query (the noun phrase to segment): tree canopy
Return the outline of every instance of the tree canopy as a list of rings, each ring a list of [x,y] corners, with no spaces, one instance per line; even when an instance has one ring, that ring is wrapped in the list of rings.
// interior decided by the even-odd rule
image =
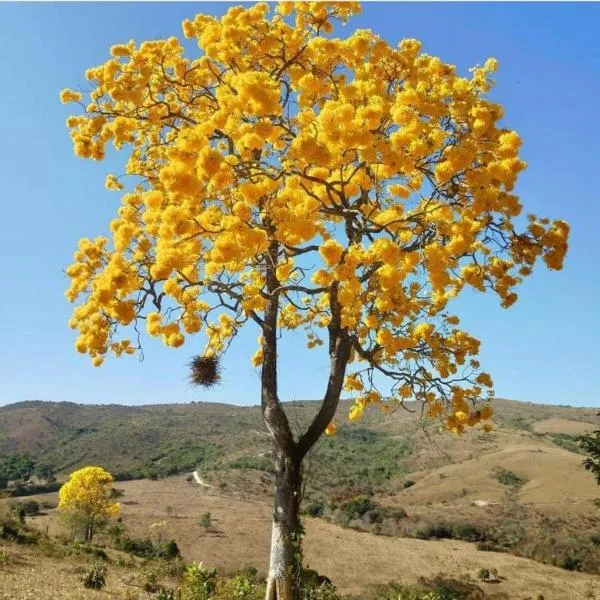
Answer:
[[[59,489],[59,503],[58,508],[65,514],[84,526],[86,541],[91,541],[98,523],[105,519],[116,517],[120,511],[120,504],[112,500],[112,484],[113,478],[111,474],[103,468],[95,466],[88,466],[71,473],[69,480]]]
[[[514,190],[518,174],[527,166],[519,156],[520,135],[504,126],[502,106],[487,98],[498,62],[491,58],[462,77],[455,67],[424,53],[418,40],[404,39],[395,47],[368,30],[357,30],[344,39],[333,36],[334,25],[360,11],[356,2],[282,2],[272,11],[267,3],[230,8],[222,18],[200,15],[183,23],[184,37],[196,40],[201,53],[188,59],[178,38],[114,45],[107,63],[87,70],[88,91],[62,90],[61,101],[79,104],[81,111],[67,120],[76,155],[101,161],[109,143],[127,154],[123,175],[108,175],[105,187],[123,193],[116,218],[110,223],[111,238],[82,239],[67,273],[71,281],[66,297],[77,304],[69,325],[80,332],[75,347],[99,366],[107,354],[131,354],[140,349],[140,325],[168,346],[180,347],[189,336],[205,332],[207,356],[220,356],[247,321],[257,323],[260,335],[253,365],[274,369],[264,351],[275,343],[274,331],[304,329],[309,349],[327,343],[331,358],[343,366],[329,385],[356,394],[350,418],[358,418],[368,404],[420,400],[429,416],[441,418],[456,433],[491,416],[488,407],[479,410],[470,402],[491,394],[492,378],[479,368],[479,340],[458,327],[460,319],[449,311],[451,300],[467,288],[495,293],[505,309],[517,300],[515,289],[541,258],[550,269],[560,269],[567,249],[568,224],[531,215],[519,220],[523,205]]]

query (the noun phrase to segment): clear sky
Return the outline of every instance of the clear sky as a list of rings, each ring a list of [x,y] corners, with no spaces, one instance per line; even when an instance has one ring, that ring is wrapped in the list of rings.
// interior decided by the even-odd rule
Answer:
[[[146,340],[144,363],[133,357],[110,359],[99,369],[73,350],[74,334],[67,326],[71,308],[63,295],[67,282],[63,272],[80,237],[105,234],[118,205],[118,196],[103,189],[105,174],[118,170],[119,155],[99,164],[75,158],[64,122],[71,108],[61,105],[57,95],[62,88],[84,86],[84,69],[106,61],[111,44],[181,35],[180,22],[199,12],[222,14],[230,5],[225,3],[0,3],[0,110],[3,138],[0,148],[1,197],[0,260],[0,405],[30,399],[134,404],[212,400],[255,405],[259,398],[258,373],[249,365],[258,332],[252,329],[235,341],[224,361],[224,384],[209,393],[189,387],[185,363],[203,346],[203,339],[169,350],[156,340]],[[457,301],[463,327],[482,340],[482,364],[493,375],[499,397],[547,403],[600,406],[597,378],[600,367],[600,184],[598,99],[600,95],[600,4],[552,3],[370,3],[337,34],[342,35],[356,28],[371,28],[393,44],[406,36],[421,39],[425,51],[457,65],[460,73],[492,56],[501,62],[493,97],[505,105],[505,125],[518,130],[524,140],[523,156],[530,166],[521,176],[517,190],[529,212],[567,220],[572,228],[571,246],[563,272],[548,272],[542,265],[520,289],[520,300],[509,310],[501,309],[495,296],[474,294]],[[303,350],[300,334],[282,349],[281,392],[282,399],[318,399],[324,391],[323,357]]]

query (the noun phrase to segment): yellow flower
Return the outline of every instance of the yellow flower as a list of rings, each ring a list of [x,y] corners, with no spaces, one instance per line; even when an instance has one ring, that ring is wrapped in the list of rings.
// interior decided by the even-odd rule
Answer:
[[[324,433],[328,436],[334,436],[337,432],[337,426],[334,422],[330,422],[326,428]]]
[[[66,298],[75,305],[68,325],[76,332],[75,348],[98,366],[109,352],[117,356],[137,351],[127,337],[119,337],[123,328],[139,331],[144,319],[147,332],[171,347],[181,347],[187,335],[205,335],[205,352],[222,354],[242,326],[275,322],[278,335],[305,331],[308,348],[320,348],[328,329],[344,332],[352,342],[347,361],[364,363],[344,383],[346,389],[361,394],[349,416],[357,420],[368,404],[412,398],[457,434],[492,415],[471,408],[492,385],[492,377],[482,372],[470,383],[460,377],[463,365],[478,370],[479,341],[457,327],[460,319],[449,314],[449,304],[466,288],[497,295],[503,308],[517,301],[517,287],[541,260],[551,269],[561,269],[568,247],[569,225],[530,215],[521,229],[522,201],[514,191],[525,162],[520,157],[521,137],[505,127],[502,106],[489,98],[495,59],[473,69],[469,77],[459,77],[454,66],[422,52],[419,41],[407,38],[394,47],[369,30],[360,29],[346,37],[330,31],[360,9],[357,3],[281,3],[272,15],[266,3],[231,8],[222,18],[199,14],[182,24],[184,36],[195,40],[201,53],[190,57],[177,37],[113,45],[107,61],[84,72],[90,92],[61,91],[61,101],[76,103],[66,123],[76,156],[101,161],[111,145],[123,156],[119,177],[107,175],[106,188],[121,191],[125,181],[133,181],[131,192],[123,194],[106,238],[82,239],[68,268]],[[362,390],[362,380],[372,367],[396,375],[380,393]],[[430,390],[436,377],[447,383],[451,399],[437,398]],[[409,372],[412,380],[393,394],[401,374]],[[262,342],[251,363],[259,367],[264,358]],[[390,85],[390,72],[403,86]],[[428,182],[424,164],[435,181]]]
[[[339,261],[345,248],[337,240],[329,239],[320,246],[319,252],[328,266],[332,266],[336,265]]]
[[[68,88],[64,88],[60,93],[60,99],[61,103],[65,104],[71,102],[77,102],[82,100],[82,94]]]

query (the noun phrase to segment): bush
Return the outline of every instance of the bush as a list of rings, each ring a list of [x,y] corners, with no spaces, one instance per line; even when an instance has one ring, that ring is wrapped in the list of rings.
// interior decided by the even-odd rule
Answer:
[[[170,540],[161,546],[163,547],[159,549],[158,556],[163,559],[168,560],[172,560],[177,558],[181,556],[181,554],[177,544],[174,540]]]
[[[13,515],[4,515],[0,514],[0,539],[4,539],[8,541],[24,544],[32,544],[37,542],[39,538],[39,533],[30,529],[19,520],[15,519]]]
[[[85,588],[99,590],[106,586],[106,581],[107,569],[105,565],[99,563],[94,565],[93,565],[81,575],[81,581]]]
[[[372,501],[370,497],[366,495],[360,495],[352,498],[343,504],[342,508],[350,519],[354,519],[359,518],[366,514],[367,512],[376,508],[376,504]]]
[[[439,539],[448,539],[452,538],[452,531],[449,526],[442,524],[428,524],[416,529],[414,533],[414,536],[419,539],[426,540],[434,538]]]
[[[151,539],[147,538],[142,539],[126,537],[121,539],[116,543],[116,548],[130,554],[144,558],[152,558],[155,554],[155,548]]]
[[[474,584],[438,576],[432,579],[420,578],[418,585],[404,585],[395,583],[391,583],[380,590],[377,596],[377,600],[483,600],[487,597],[481,588]]]
[[[250,470],[257,470],[269,473],[275,473],[273,462],[270,458],[263,456],[245,456],[236,459],[229,463],[229,467],[233,469]]]
[[[316,500],[311,502],[308,506],[306,510],[307,514],[312,517],[322,517],[324,513],[325,507],[324,503],[320,500]]]
[[[217,575],[216,570],[205,568],[202,563],[191,562],[186,568],[183,580],[182,593],[182,600],[209,600],[216,590],[217,582]]]
[[[485,537],[484,533],[480,531],[477,527],[469,523],[459,523],[452,525],[451,534],[452,532],[452,538],[471,542],[482,541]]]
[[[8,565],[9,561],[9,556],[7,550],[3,548],[0,548],[0,569],[1,569],[7,565]]]
[[[519,488],[528,482],[528,479],[520,476],[511,471],[501,468],[496,468],[496,477],[499,482],[504,485],[510,486],[515,488]]]
[[[180,551],[177,544],[173,539],[160,544],[155,542],[149,538],[116,537],[114,541],[114,545],[117,549],[142,558],[171,560],[180,557]]]
[[[560,565],[562,568],[571,571],[582,571],[582,562],[580,558],[572,556],[566,556],[562,561]]]
[[[11,511],[22,521],[24,520],[25,516],[31,516],[38,515],[40,511],[40,506],[38,502],[34,500],[30,500],[25,502],[19,502],[15,504],[11,507]]]
[[[343,597],[337,592],[337,588],[331,583],[325,583],[313,588],[303,589],[300,596],[301,600],[343,600]]]
[[[446,524],[429,524],[421,526],[414,531],[414,537],[426,540],[434,538],[437,539],[455,539],[474,542],[485,540],[485,534],[474,525],[467,523],[457,523],[452,525]]]
[[[35,495],[44,493],[55,492],[59,490],[62,484],[58,482],[47,483],[49,484],[40,485],[36,485],[30,484],[24,485],[18,485],[11,489],[11,496],[15,497]]]
[[[211,513],[207,512],[202,515],[202,516],[199,521],[199,523],[200,527],[204,529],[206,532],[211,527],[212,523]]]
[[[256,600],[264,596],[262,590],[257,590],[252,577],[241,574],[229,578],[220,580],[217,584],[216,591],[214,597],[215,600]]]
[[[335,586],[327,576],[319,574],[316,570],[310,569],[302,569],[300,585],[301,589],[300,596],[300,600],[342,600],[342,596],[340,596]]]

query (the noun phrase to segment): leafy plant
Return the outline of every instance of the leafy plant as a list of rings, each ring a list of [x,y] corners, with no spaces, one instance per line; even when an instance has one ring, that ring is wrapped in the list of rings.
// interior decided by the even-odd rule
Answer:
[[[211,513],[209,512],[205,512],[201,517],[199,521],[199,523],[200,527],[204,529],[206,532],[212,525],[212,520]]]
[[[510,486],[516,488],[520,488],[528,482],[528,479],[520,476],[511,471],[499,467],[495,471],[496,477],[499,482],[504,485]]]
[[[182,596],[182,600],[209,600],[212,594],[216,591],[217,581],[217,574],[216,570],[206,568],[202,563],[192,562],[186,568],[183,579]]]
[[[87,588],[98,590],[102,589],[106,584],[107,569],[106,565],[97,562],[84,572],[81,576],[81,581],[86,589]]]

